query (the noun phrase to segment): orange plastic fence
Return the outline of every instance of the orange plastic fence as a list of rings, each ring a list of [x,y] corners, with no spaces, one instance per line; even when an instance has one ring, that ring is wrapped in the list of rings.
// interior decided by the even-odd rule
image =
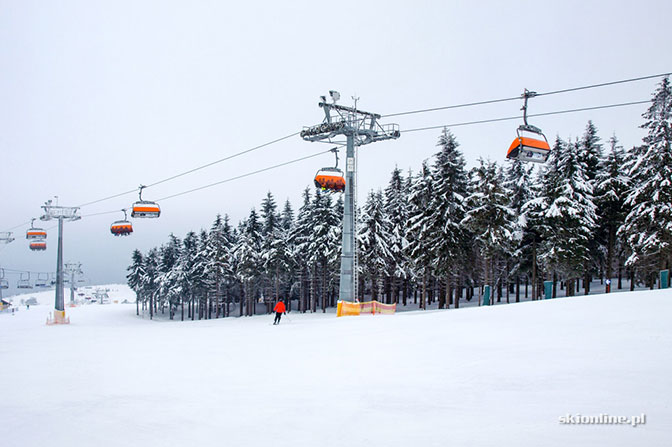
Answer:
[[[383,314],[390,315],[396,313],[396,304],[385,304],[377,301],[361,302],[363,303],[339,301],[337,305],[337,317],[346,316],[354,316],[364,314]]]

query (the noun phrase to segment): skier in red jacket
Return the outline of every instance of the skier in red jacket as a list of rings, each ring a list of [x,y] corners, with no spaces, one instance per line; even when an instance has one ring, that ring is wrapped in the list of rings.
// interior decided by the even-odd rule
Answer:
[[[273,324],[275,325],[280,323],[281,315],[286,312],[286,308],[282,298],[280,298],[278,302],[275,306],[273,310],[276,312],[275,319]]]

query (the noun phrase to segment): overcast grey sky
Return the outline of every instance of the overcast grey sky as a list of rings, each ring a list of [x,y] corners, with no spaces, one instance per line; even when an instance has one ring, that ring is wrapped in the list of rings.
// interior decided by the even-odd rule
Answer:
[[[669,25],[672,1],[413,1],[339,2],[105,1],[1,1],[0,6],[0,181],[2,208],[0,232],[40,215],[43,202],[57,194],[62,205],[74,206],[147,184],[319,123],[324,116],[317,99],[331,89],[340,91],[344,105],[357,95],[361,109],[383,114],[519,95],[526,88],[541,92],[671,71]],[[208,228],[217,213],[228,213],[235,224],[271,190],[280,204],[288,198],[298,207],[301,193],[320,166],[334,163],[331,154],[163,202],[159,220],[134,220],[135,233],[127,238],[115,238],[108,232],[111,221],[122,217],[122,213],[93,217],[65,225],[65,260],[81,261],[88,278],[96,283],[123,281],[132,250],[160,245],[172,231],[181,238],[187,231]],[[384,187],[394,166],[415,170],[435,152],[439,130],[403,134],[404,129],[518,115],[521,103],[507,103],[384,119],[401,125],[402,138],[363,147],[359,159],[359,195],[361,200],[369,189]],[[329,148],[294,138],[147,190],[144,198],[159,198]],[[615,133],[626,148],[641,142],[641,115],[647,106],[632,107],[543,117],[531,121],[552,137],[579,137],[591,118],[605,141]],[[648,99],[659,79],[531,100],[530,114]],[[452,128],[471,167],[480,156],[503,161],[518,121]],[[0,248],[0,267],[53,272],[56,258],[56,231],[50,229],[47,252],[29,252],[24,227],[15,230],[16,242]],[[82,208],[83,215],[128,207],[136,198],[133,194]]]

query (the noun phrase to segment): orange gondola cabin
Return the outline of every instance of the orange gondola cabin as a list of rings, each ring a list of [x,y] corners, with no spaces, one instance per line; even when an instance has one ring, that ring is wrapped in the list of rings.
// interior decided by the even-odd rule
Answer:
[[[127,220],[126,209],[123,209],[124,215],[124,219],[116,221],[111,224],[110,229],[111,233],[116,236],[128,236],[133,232],[133,228],[131,222]]]
[[[142,190],[146,186],[140,186],[139,197],[141,199],[133,204],[131,213],[131,217],[136,218],[158,218],[160,215],[160,208],[158,204],[151,201],[147,201],[142,199]]]
[[[133,231],[132,224],[127,221],[117,221],[111,224],[110,230],[113,235],[118,236],[125,236],[130,235]]]
[[[536,92],[525,89],[523,94],[524,104],[521,110],[523,111],[523,120],[524,124],[519,126],[517,130],[517,137],[511,144],[507,153],[507,159],[516,159],[527,162],[545,163],[550,155],[550,147],[546,138],[542,131],[538,127],[528,124],[527,117],[528,99],[537,96]],[[529,134],[534,136],[525,136]]]
[[[314,181],[315,185],[323,190],[327,190],[341,192],[345,190],[346,183],[342,171],[337,168],[323,168],[317,172]]]
[[[35,239],[30,242],[29,247],[32,251],[42,251],[46,250],[47,246],[46,241],[45,239]]]
[[[543,163],[547,162],[550,152],[550,147],[544,135],[539,133],[543,140],[541,139],[524,136],[519,131],[518,136],[511,144],[507,153],[507,158],[512,159],[517,159],[524,161]],[[538,132],[532,132],[536,134]]]
[[[34,227],[33,223],[35,219],[31,219],[31,228],[29,228],[26,232],[26,239],[29,240],[42,239],[46,239],[47,237],[47,233],[44,229],[40,228]]]

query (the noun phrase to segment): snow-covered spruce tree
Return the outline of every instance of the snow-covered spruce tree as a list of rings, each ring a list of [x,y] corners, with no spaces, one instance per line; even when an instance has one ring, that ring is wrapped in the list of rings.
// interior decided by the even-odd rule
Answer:
[[[510,197],[510,206],[515,215],[514,219],[517,225],[519,233],[516,238],[517,242],[510,257],[511,263],[511,273],[515,276],[516,292],[516,302],[520,301],[520,286],[521,274],[528,278],[530,277],[532,264],[531,259],[531,245],[534,240],[527,227],[523,210],[524,205],[532,198],[532,173],[535,167],[516,159],[508,163],[505,172],[505,188],[509,191]]]
[[[522,244],[529,248],[531,267],[532,299],[537,299],[540,295],[542,282],[545,274],[549,280],[554,278],[553,266],[544,263],[542,244],[546,235],[551,233],[555,222],[547,217],[547,211],[555,200],[559,191],[561,177],[559,169],[559,161],[566,144],[561,138],[557,136],[548,160],[531,186],[531,199],[522,206],[523,216],[522,222],[524,231]]]
[[[159,259],[159,254],[158,249],[152,247],[148,252],[144,259],[144,269],[145,273],[142,279],[142,296],[144,300],[143,305],[144,307],[145,302],[148,306],[150,314],[150,319],[152,319],[155,312],[155,300],[159,293],[158,281],[159,269],[158,271]]]
[[[173,319],[174,309],[180,301],[181,297],[179,286],[176,281],[175,265],[179,257],[181,248],[179,239],[171,233],[168,242],[161,246],[158,253],[159,259],[157,276],[158,296],[157,303],[162,310],[168,305],[170,318]]]
[[[436,155],[432,170],[433,191],[429,205],[431,212],[426,223],[430,229],[428,234],[431,253],[435,256],[433,266],[439,280],[439,290],[445,290],[445,294],[439,293],[439,308],[443,308],[446,304],[450,306],[454,290],[460,293],[463,278],[465,274],[464,267],[468,249],[468,235],[461,223],[465,216],[466,210],[465,201],[468,185],[468,176],[465,168],[466,164],[462,154],[458,149],[459,144],[450,131],[445,127],[436,145],[441,148]]]
[[[409,244],[408,251],[414,277],[420,279],[421,289],[419,307],[425,310],[427,303],[427,291],[429,278],[433,271],[433,263],[435,256],[431,249],[431,224],[433,211],[431,207],[432,197],[434,193],[432,174],[427,162],[423,161],[420,172],[414,177],[410,191],[409,200],[408,222],[405,235]]]
[[[393,259],[393,255],[390,249],[391,236],[389,232],[391,224],[385,212],[382,190],[376,192],[370,191],[367,197],[361,217],[358,238],[359,262],[362,267],[365,279],[369,281],[371,285],[372,299],[382,301],[383,283],[389,271],[389,266]]]
[[[213,281],[214,292],[216,304],[216,319],[221,315],[228,316],[229,290],[229,281],[232,274],[232,268],[230,260],[231,253],[231,230],[228,215],[222,216],[218,214],[210,230],[207,244],[206,265],[207,273]]]
[[[603,152],[599,137],[597,133],[597,129],[592,121],[588,121],[584,134],[580,140],[579,145],[579,158],[584,167],[586,180],[591,186],[594,192],[596,188],[596,179],[598,175]],[[594,275],[599,274],[599,267],[603,262],[602,251],[597,235],[597,226],[594,233],[589,242],[589,252],[590,258],[584,266],[584,288],[587,295],[590,291],[590,283]]]
[[[210,276],[207,268],[208,264],[208,242],[209,236],[207,230],[201,229],[198,239],[198,251],[191,270],[192,279],[199,298],[199,319],[203,318],[208,319],[212,318],[212,296],[214,296],[214,280]]]
[[[406,261],[405,259],[408,243],[405,238],[405,228],[408,217],[408,196],[409,192],[405,187],[405,182],[401,170],[396,167],[394,168],[390,181],[385,191],[384,209],[389,221],[389,233],[390,239],[389,248],[392,256],[389,263],[387,277],[391,279],[386,287],[387,293],[386,303],[394,302],[398,304],[399,300],[400,289],[407,279]],[[406,296],[406,289],[404,286],[404,299]],[[392,296],[390,301],[390,291]]]
[[[279,285],[279,295],[285,299],[288,311],[292,311],[292,287],[296,270],[296,266],[293,256],[294,248],[292,244],[292,235],[295,223],[294,220],[294,212],[290,202],[286,199],[279,221],[278,232],[273,249],[276,255],[278,272],[280,278]]]
[[[262,233],[262,244],[261,259],[263,268],[262,281],[262,293],[268,313],[272,311],[274,303],[278,300],[280,275],[280,253],[276,250],[278,246],[278,239],[280,238],[279,219],[275,199],[269,190],[261,205]]]
[[[636,160],[632,163],[630,174],[632,188],[626,200],[626,205],[632,207],[619,231],[631,250],[631,254],[626,263],[630,268],[635,268],[647,277],[649,286],[653,289],[656,270],[662,268],[669,268],[672,260],[672,86],[666,76],[654,93],[651,106],[643,115],[645,122],[642,126],[648,133]]]
[[[128,285],[136,294],[136,315],[139,315],[139,302],[142,301],[142,278],[145,274],[144,259],[142,253],[137,249],[135,249],[132,254],[132,263],[127,269],[128,273],[126,276]]]
[[[344,210],[344,205],[343,194],[339,193],[332,193],[331,195],[336,198],[332,207],[330,220],[333,224],[331,239],[332,249],[329,260],[329,280],[328,287],[331,298],[331,307],[336,306],[339,297],[341,256],[342,251],[342,226]]]
[[[591,183],[587,181],[585,174],[585,166],[579,155],[580,147],[578,142],[563,144],[558,154],[558,181],[554,190],[547,191],[547,197],[551,198],[550,204],[545,214],[546,222],[544,230],[541,256],[545,263],[558,272],[567,280],[567,295],[574,295],[575,282],[583,273],[585,264],[590,261],[590,244],[597,222],[596,209],[593,199],[593,189]]]
[[[236,276],[243,285],[243,290],[245,305],[244,309],[242,298],[240,310],[242,316],[245,310],[245,315],[250,316],[256,314],[256,301],[258,285],[262,273],[261,268],[262,263],[260,258],[262,239],[262,226],[257,215],[256,211],[252,209],[247,219],[241,223],[240,228],[239,238],[234,250],[237,262]]]
[[[618,145],[618,141],[615,135],[609,140],[610,148],[601,160],[595,185],[595,201],[597,208],[599,227],[597,233],[598,239],[604,248],[605,267],[605,277],[610,280],[614,275],[614,266],[617,266],[619,281],[617,288],[621,289],[621,266],[623,262],[623,247],[617,236],[618,229],[622,226],[628,211],[625,205],[625,201],[630,183],[628,175],[623,168],[625,159],[625,154],[622,146]]]
[[[197,311],[198,285],[194,273],[194,268],[199,252],[198,237],[194,231],[187,233],[182,243],[182,248],[177,262],[175,268],[175,273],[177,285],[180,289],[183,303],[186,299],[188,306],[188,317],[194,320]],[[183,309],[181,314],[185,315]]]
[[[313,198],[310,219],[312,223],[312,233],[307,242],[308,261],[312,274],[313,281],[311,289],[311,310],[315,312],[318,300],[324,313],[329,300],[335,295],[332,289],[334,272],[338,271],[340,250],[339,228],[340,224],[336,210],[333,205],[332,193],[317,190]]]
[[[508,257],[516,243],[519,232],[515,211],[510,207],[510,193],[506,188],[502,170],[495,162],[479,159],[479,165],[471,171],[471,180],[470,193],[466,201],[468,209],[464,218],[461,223],[473,233],[475,242],[478,246],[485,265],[485,284],[495,285],[502,282],[502,278],[497,276],[495,266],[497,261]]]
[[[309,264],[305,261],[309,256],[309,246],[312,233],[312,201],[311,190],[308,186],[303,193],[303,203],[299,210],[296,222],[291,232],[289,243],[293,250],[291,253],[292,262],[296,267],[296,274],[298,275],[299,289],[299,312],[305,312],[308,308],[308,298],[311,281]]]

